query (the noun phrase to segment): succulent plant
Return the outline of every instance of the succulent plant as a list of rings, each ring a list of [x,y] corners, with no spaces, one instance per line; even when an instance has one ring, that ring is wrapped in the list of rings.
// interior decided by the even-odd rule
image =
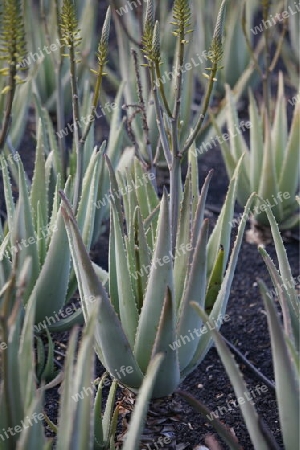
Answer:
[[[223,276],[229,255],[230,227],[228,220],[232,217],[238,176],[238,168],[232,179],[219,219],[208,241],[208,219],[203,220],[205,201],[211,174],[207,177],[200,196],[198,190],[197,159],[192,158],[184,188],[181,195],[180,217],[176,229],[176,244],[174,253],[172,247],[172,224],[170,216],[170,204],[165,191],[160,202],[155,192],[153,186],[137,160],[132,170],[128,169],[126,177],[120,176],[118,183],[110,164],[111,188],[111,223],[109,257],[109,294],[96,275],[83,243],[71,208],[64,195],[63,215],[67,231],[85,319],[89,318],[92,298],[100,304],[98,321],[95,336],[95,348],[99,358],[111,375],[115,376],[120,367],[132,367],[129,373],[123,371],[121,383],[135,391],[141,384],[151,358],[161,351],[165,354],[153,391],[153,397],[165,396],[173,392],[181,380],[191,372],[203,359],[210,346],[210,340],[189,306],[189,300],[194,299],[211,311],[210,315],[218,328],[223,319],[245,224],[241,223],[224,280]],[[124,211],[127,234],[123,229],[123,217],[120,196],[123,192]],[[249,210],[250,199],[245,211]]]
[[[252,93],[250,93],[250,150],[248,147],[246,141],[241,132],[235,132],[235,128],[238,123],[238,116],[231,91],[227,86],[227,103],[228,107],[227,124],[229,131],[235,136],[230,139],[230,144],[222,140],[220,142],[222,154],[226,165],[227,175],[231,177],[241,155],[245,152],[246,154],[242,164],[240,181],[237,196],[240,205],[244,206],[250,193],[257,192],[259,196],[254,203],[252,211],[255,220],[259,225],[268,226],[268,220],[266,210],[268,205],[272,207],[274,215],[281,229],[287,229],[295,227],[299,224],[299,206],[295,199],[299,183],[299,166],[300,159],[299,146],[300,114],[300,104],[296,104],[290,130],[288,134],[286,101],[284,94],[283,75],[280,73],[274,121],[272,127],[269,122],[267,116],[259,113]],[[217,135],[222,136],[220,129],[216,124]]]
[[[275,387],[282,435],[285,449],[292,450],[299,447],[299,404],[300,382],[299,347],[299,311],[300,303],[295,288],[295,284],[277,223],[270,207],[266,211],[271,227],[279,263],[279,273],[270,257],[263,247],[258,248],[268,268],[276,291],[278,295],[283,317],[283,326],[280,322],[272,296],[262,280],[258,280],[260,291],[262,295],[266,311],[270,336],[273,360],[273,365],[275,377]],[[279,448],[270,431],[259,416],[251,402],[244,399],[244,402],[238,402],[250,435],[254,448],[261,449]],[[247,390],[246,385],[236,364],[220,333],[215,329],[211,329],[210,332],[215,342],[217,350],[233,386],[236,396],[244,398],[244,394]],[[216,418],[213,424],[223,438],[232,441]],[[209,320],[206,314],[197,304],[192,303],[202,320]],[[207,414],[194,398],[184,397],[201,412]],[[229,446],[234,449],[240,448],[236,442]]]
[[[70,338],[66,355],[58,424],[54,425],[44,412],[44,388],[37,388],[34,371],[35,362],[33,340],[33,328],[35,312],[35,299],[31,299],[30,306],[23,315],[20,306],[20,301],[25,287],[30,278],[30,261],[28,258],[19,277],[14,273],[0,293],[1,376],[0,381],[0,399],[1,415],[0,450],[6,450],[27,448],[49,450],[53,447],[53,440],[45,437],[44,420],[57,435],[55,449],[83,449],[115,450],[114,440],[118,416],[118,407],[114,408],[117,381],[106,383],[105,374],[100,380],[96,389],[94,379],[94,351],[93,347],[94,329],[97,318],[96,306],[85,327],[79,348],[76,363],[74,362],[78,337],[75,329]],[[146,411],[154,380],[164,355],[158,355],[151,363],[138,397],[132,420],[126,438],[125,450],[137,449],[139,438],[141,434]],[[111,385],[105,408],[102,415],[102,390],[104,385]]]

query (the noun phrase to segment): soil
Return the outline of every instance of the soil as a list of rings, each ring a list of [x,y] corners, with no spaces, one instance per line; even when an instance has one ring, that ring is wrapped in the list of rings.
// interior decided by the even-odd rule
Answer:
[[[257,278],[263,279],[271,289],[272,285],[266,267],[255,245],[250,245],[244,238],[230,295],[227,312],[229,320],[221,326],[221,333],[242,352],[255,367],[259,369],[269,380],[274,381],[270,343],[265,310],[257,285]],[[234,392],[215,348],[213,347],[195,371],[182,382],[180,389],[188,392],[196,397],[212,411],[219,411],[221,420],[228,425],[236,435],[241,446],[246,450],[254,449],[239,408],[232,406],[231,410],[228,406],[235,398]],[[205,444],[207,435],[216,435],[208,418],[204,418],[195,412],[176,392],[171,398],[165,398],[165,407],[169,404],[176,405],[176,412],[171,411],[169,419],[161,422],[159,435],[172,437],[172,445],[165,445],[163,449],[194,450]],[[217,218],[217,210],[221,207],[226,194],[228,181],[220,150],[216,148],[205,153],[199,161],[200,187],[208,171],[213,167],[214,173],[209,192],[207,204],[212,206],[207,212],[213,226]],[[249,390],[253,392],[252,396],[256,409],[267,425],[281,448],[283,448],[275,392],[270,387],[259,396],[254,389],[265,384],[256,374],[237,358]],[[19,151],[29,177],[32,173],[34,157],[34,140],[30,137],[30,126]],[[91,252],[92,259],[107,270],[108,228]],[[45,410],[50,419],[56,423],[59,405],[59,394],[58,387],[46,390],[45,403]],[[299,249],[298,240],[286,239],[285,244],[292,271],[293,278],[297,278],[299,274]],[[62,349],[67,345],[69,333],[54,333],[53,337],[56,347]],[[2,181],[0,178],[0,211],[5,212]],[[95,364],[95,377],[100,376],[105,370],[97,360]],[[267,250],[276,262],[275,245],[269,244]],[[146,449],[162,448],[160,444],[153,442]],[[168,422],[174,426],[175,434],[168,434]],[[247,104],[244,100],[245,111],[241,111],[241,117],[247,117]],[[118,395],[119,402],[123,397],[124,392],[119,388]],[[257,97],[261,97],[261,86],[257,92]],[[46,425],[47,435],[52,436],[51,432]],[[276,86],[277,74],[273,79]],[[226,445],[222,442],[222,448],[227,449]],[[118,432],[122,433],[121,423]],[[237,205],[236,211],[242,211]],[[104,398],[107,392],[104,387]],[[296,94],[292,92],[289,97]]]

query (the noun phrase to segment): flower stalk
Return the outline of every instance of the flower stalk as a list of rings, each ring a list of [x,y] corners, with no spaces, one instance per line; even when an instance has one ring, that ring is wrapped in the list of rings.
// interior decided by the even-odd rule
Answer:
[[[26,45],[24,24],[22,6],[20,0],[6,0],[3,4],[0,19],[1,23],[0,30],[0,60],[4,61],[5,67],[0,71],[0,75],[3,75],[7,77],[7,84],[0,94],[7,94],[4,116],[0,133],[0,151],[4,147],[7,137],[11,121],[12,107],[17,84],[24,82],[18,75],[19,70],[23,70],[18,65],[23,59],[26,54]]]

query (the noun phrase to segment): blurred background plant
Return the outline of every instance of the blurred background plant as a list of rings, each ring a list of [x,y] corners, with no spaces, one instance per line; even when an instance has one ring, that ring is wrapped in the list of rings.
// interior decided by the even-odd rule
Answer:
[[[300,133],[300,103],[295,105],[290,131],[288,131],[287,110],[287,101],[284,94],[284,80],[281,72],[279,80],[275,112],[272,126],[265,107],[260,114],[253,95],[249,92],[250,104],[249,108],[250,132],[250,149],[241,133],[235,131],[235,125],[238,121],[238,115],[231,91],[227,87],[227,127],[235,136],[230,139],[230,143],[223,141],[220,145],[228,176],[231,177],[242,154],[247,152],[242,163],[241,174],[237,196],[239,203],[243,208],[251,192],[257,192],[263,201],[258,197],[253,206],[254,220],[251,225],[268,226],[269,222],[266,213],[267,204],[272,205],[273,212],[281,229],[289,229],[299,227],[299,206],[296,200],[296,195],[299,188],[300,170],[300,155],[299,151]],[[218,135],[222,135],[220,128],[215,124]]]

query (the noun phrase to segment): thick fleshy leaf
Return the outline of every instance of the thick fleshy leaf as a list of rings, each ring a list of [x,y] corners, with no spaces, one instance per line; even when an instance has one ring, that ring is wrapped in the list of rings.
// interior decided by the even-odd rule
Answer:
[[[259,279],[259,285],[261,293],[263,297],[265,307],[267,312],[267,316],[270,334],[276,387],[276,395],[279,411],[280,422],[284,444],[286,449],[291,450],[299,447],[299,439],[298,435],[300,419],[299,410],[299,377],[296,382],[296,367],[293,367],[291,361],[281,325],[274,305],[272,301],[267,294],[267,289],[263,282]]]
[[[205,212],[205,208],[206,200],[210,182],[213,176],[213,170],[211,170],[206,177],[203,185],[201,190],[200,197],[196,198],[197,202],[196,211],[194,218],[193,226],[192,231],[192,248],[194,249],[196,246],[198,238],[203,222]],[[192,260],[192,251],[190,257],[190,263]]]
[[[269,450],[268,444],[260,428],[258,416],[252,402],[248,401],[248,397],[245,401],[244,396],[249,394],[241,373],[234,359],[222,338],[221,334],[217,331],[213,322],[209,320],[208,316],[201,310],[197,304],[193,303],[193,306],[203,321],[205,323],[209,324],[210,333],[214,340],[217,350],[228,375],[237,398],[243,398],[244,402],[239,404],[252,441],[255,448],[262,450]]]
[[[33,327],[35,315],[35,302],[30,303],[30,308],[27,308],[23,324],[18,354],[19,360],[19,369],[21,384],[20,382],[22,396],[24,407],[24,411],[27,411],[31,405],[32,400],[35,395],[36,386],[35,385],[35,372],[34,368],[35,366],[33,348]],[[27,270],[30,270],[29,265],[31,261],[27,260]]]
[[[293,336],[292,334],[291,321],[289,307],[289,297],[285,288],[284,282],[283,281],[268,253],[266,251],[261,245],[258,249],[266,264],[274,286],[279,299],[280,305],[282,311],[283,317],[283,322],[285,333],[291,340]]]
[[[300,154],[299,150],[300,134],[300,102],[298,102],[295,107],[293,119],[291,127],[288,141],[285,149],[284,160],[281,169],[279,180],[279,185],[278,190],[282,191],[282,193],[289,193],[290,197],[285,200],[284,204],[287,205],[294,202],[294,196],[296,195],[299,184],[300,173],[299,169],[300,165]]]
[[[191,237],[191,219],[192,221],[191,212],[191,179],[190,168],[185,181],[183,196],[180,208],[176,241],[175,253],[174,270],[175,301],[177,309],[179,308],[185,283],[185,279],[188,278],[189,272],[189,267],[190,253],[186,247],[190,245]]]
[[[27,257],[31,257],[31,270],[32,276],[28,283],[24,293],[24,301],[26,302],[38,277],[40,268],[38,255],[36,235],[34,227],[32,211],[29,199],[28,190],[24,168],[22,162],[18,161],[19,179],[19,197],[17,205],[16,214],[12,230],[13,244],[18,256],[19,267],[22,267],[24,262]]]
[[[143,375],[134,357],[130,346],[117,315],[109,300],[106,292],[94,271],[93,267],[83,243],[69,203],[62,193],[63,201],[63,215],[68,235],[71,252],[84,314],[86,321],[93,308],[93,302],[99,302],[99,310],[98,321],[95,333],[95,349],[100,359],[110,373],[114,376],[119,369],[124,365],[132,369],[129,374],[127,371],[122,379],[122,383],[127,384],[132,388],[138,388],[142,381]]]
[[[140,311],[143,303],[143,299],[147,284],[148,278],[148,269],[151,265],[151,260],[145,232],[143,223],[139,208],[137,208],[135,212],[135,218],[134,231],[135,235],[134,244],[135,248],[134,249],[135,263],[136,271],[135,275],[137,286],[137,303],[139,311]],[[131,277],[135,276],[131,272]]]
[[[57,222],[52,237],[45,261],[42,267],[38,278],[30,296],[30,300],[34,296],[36,303],[36,323],[43,322],[46,317],[53,319],[54,314],[59,312],[62,307],[65,303],[66,294],[69,281],[70,261],[70,253],[68,240],[60,208],[57,218]]]
[[[40,448],[41,450],[50,449],[51,440],[50,443],[46,440],[44,432],[43,417],[44,419],[43,406],[43,392],[39,391],[41,392],[36,392],[32,399],[31,405],[26,409],[25,413],[27,417],[25,418],[24,416],[24,429],[22,426],[22,430],[16,446],[16,450],[21,450],[27,448]],[[28,416],[31,420],[32,425],[28,426],[27,418]]]
[[[140,314],[135,343],[134,352],[141,369],[145,372],[149,363],[159,324],[164,301],[164,295],[168,286],[171,290],[173,302],[173,270],[170,220],[167,193],[164,191],[157,228],[157,234],[155,250],[153,255],[149,277],[142,310]]]
[[[278,180],[276,176],[275,163],[275,156],[272,149],[271,133],[270,124],[267,115],[265,115],[265,141],[263,157],[262,166],[262,173],[263,175],[260,180],[258,191],[259,196],[265,201],[272,201],[272,195],[278,192],[279,188]],[[274,204],[274,214],[282,220],[282,203]],[[255,218],[259,217],[257,220],[262,224],[267,225],[267,219],[266,214],[261,210],[258,215],[255,215]]]
[[[145,419],[147,411],[148,403],[151,397],[153,387],[159,370],[163,359],[163,355],[157,354],[148,366],[144,381],[139,391],[139,394],[135,406],[131,419],[129,427],[125,440],[123,447],[123,450],[139,450],[140,445],[139,444],[140,437],[142,433]]]
[[[277,286],[278,291],[282,294],[282,287],[283,285],[286,292],[291,323],[292,328],[296,345],[299,351],[300,325],[300,318],[299,301],[293,281],[291,269],[280,233],[278,225],[270,207],[266,211],[269,221],[274,241],[279,264],[281,280],[280,285]],[[277,285],[275,278],[276,268],[272,275],[273,283]],[[268,264],[269,271],[272,265]],[[261,251],[261,252],[264,257],[264,251]],[[268,260],[264,258],[267,264]]]
[[[198,316],[194,312],[190,306],[190,301],[196,301],[200,306],[204,306],[207,278],[206,255],[208,232],[208,219],[205,219],[202,226],[198,239],[190,271],[190,275],[187,281],[182,299],[178,316],[178,322],[177,335],[179,338],[177,341],[180,345],[178,350],[180,366],[182,371],[190,362],[199,342],[199,336],[195,337],[191,340],[188,333],[200,327],[201,323]],[[183,341],[181,346],[180,339]]]
[[[235,269],[236,267],[238,256],[242,243],[243,235],[246,224],[246,220],[242,220],[239,225],[237,234],[231,254],[226,273],[212,311],[209,317],[211,321],[214,321],[214,325],[217,329],[221,326],[223,318],[224,317],[229,297]],[[191,361],[181,374],[182,378],[186,376],[202,361],[210,347],[211,343],[211,338],[209,333],[207,333],[207,329],[200,332],[200,339],[196,350]],[[252,194],[248,200],[244,212],[244,216],[248,218],[255,194]]]
[[[106,405],[102,420],[103,424],[104,441],[109,442],[110,435],[111,429],[111,422],[114,409],[115,398],[118,385],[116,379],[112,384],[110,388],[109,394],[106,403]]]
[[[241,123],[238,117],[237,111],[233,96],[231,92],[230,88],[227,84],[226,89],[226,94],[228,113],[227,120],[228,128],[228,132],[230,135],[230,144],[231,152],[235,159],[236,163],[240,160],[243,154],[244,156],[241,165],[241,176],[242,184],[239,185],[243,186],[246,185],[248,189],[246,190],[243,189],[243,192],[239,192],[240,196],[244,196],[242,205],[246,204],[249,195],[250,187],[250,183],[248,170],[250,157],[248,148],[246,143],[241,133],[240,125]]]
[[[236,167],[233,175],[231,179],[223,207],[219,216],[217,222],[209,239],[207,249],[207,264],[208,276],[210,276],[211,272],[221,245],[224,247],[224,261],[223,270],[225,269],[227,262],[229,253],[230,241],[230,237],[232,226],[232,220],[234,213],[234,208],[240,176],[241,176],[240,171],[243,157],[242,155]]]
[[[208,315],[213,308],[215,302],[222,283],[223,278],[224,256],[224,250],[222,246],[221,246],[218,253],[212,272],[207,285],[207,289],[205,297],[205,310]]]
[[[275,156],[275,166],[277,179],[279,179],[284,159],[288,137],[287,113],[287,109],[286,100],[284,93],[284,82],[283,73],[280,71],[278,79],[278,91],[277,95],[275,115],[273,124],[272,129],[272,145]],[[252,129],[256,130],[256,136],[261,134],[257,132],[256,124],[253,124]],[[257,154],[252,156],[258,156],[258,163],[259,161],[259,157]],[[261,156],[262,152],[259,153]]]
[[[164,359],[161,365],[154,384],[152,396],[153,398],[162,397],[172,394],[180,383],[180,372],[179,361],[177,351],[173,351],[170,346],[170,343],[175,341],[176,337],[176,319],[174,307],[174,303],[172,300],[170,288],[167,288],[165,299],[155,342],[152,351],[152,359],[156,355],[160,353],[164,355]]]
[[[42,128],[41,119],[38,123],[37,138],[36,153],[34,171],[30,195],[30,201],[32,210],[34,215],[34,219],[35,229],[38,230],[37,224],[37,220],[38,214],[40,215],[43,223],[44,224],[48,223],[48,213],[47,194],[47,190],[45,174],[45,160],[43,144],[42,133],[43,133]]]
[[[249,161],[250,171],[249,175],[250,181],[250,192],[258,191],[262,170],[262,163],[261,158],[263,154],[264,149],[263,134],[263,126],[254,97],[252,91],[249,91],[249,108],[250,122],[252,125],[250,129],[250,156]]]
[[[132,287],[130,274],[128,269],[124,238],[120,227],[117,209],[113,203],[112,208],[113,222],[115,241],[115,256],[116,278],[118,290],[119,310],[121,322],[125,333],[132,349],[134,345],[136,330],[138,323],[138,312],[134,294]]]
[[[4,188],[4,193],[6,209],[7,215],[8,229],[11,230],[13,229],[13,225],[15,208],[15,204],[13,199],[12,190],[12,186],[11,186],[7,163],[5,157],[2,155],[0,155],[0,161],[1,165],[2,177]],[[12,241],[11,244],[13,245]]]

